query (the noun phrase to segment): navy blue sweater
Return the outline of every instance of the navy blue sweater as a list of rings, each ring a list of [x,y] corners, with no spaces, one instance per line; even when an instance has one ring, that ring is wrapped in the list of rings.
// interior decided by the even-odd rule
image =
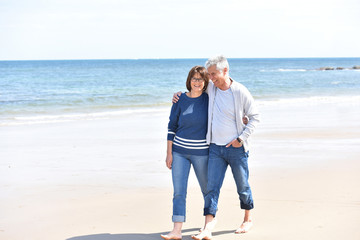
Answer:
[[[190,98],[184,92],[180,97],[178,102],[173,105],[169,119],[167,139],[173,141],[173,145],[172,150],[181,154],[202,155],[208,155],[208,151],[209,147],[206,142],[208,107],[208,96],[205,92],[200,96],[196,98]]]

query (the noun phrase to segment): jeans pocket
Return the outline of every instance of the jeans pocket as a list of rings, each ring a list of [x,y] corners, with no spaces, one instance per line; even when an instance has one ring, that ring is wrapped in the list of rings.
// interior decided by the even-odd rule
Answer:
[[[242,145],[239,147],[235,147],[232,145],[229,146],[235,149],[239,149],[243,148],[243,145]]]

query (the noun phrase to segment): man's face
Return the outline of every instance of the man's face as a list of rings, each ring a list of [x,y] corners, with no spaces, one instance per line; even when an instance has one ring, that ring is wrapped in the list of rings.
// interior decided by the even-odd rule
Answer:
[[[225,73],[226,69],[223,70],[225,71],[220,71],[216,69],[216,65],[212,65],[207,69],[209,76],[209,77],[212,81],[216,87],[218,87],[224,84],[226,79],[225,77]]]

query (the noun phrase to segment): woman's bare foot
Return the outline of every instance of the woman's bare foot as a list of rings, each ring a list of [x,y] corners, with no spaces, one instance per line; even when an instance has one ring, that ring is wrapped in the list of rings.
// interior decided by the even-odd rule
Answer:
[[[178,240],[182,239],[182,237],[181,233],[179,234],[180,233],[176,233],[172,231],[172,232],[169,233],[165,235],[160,234],[162,235],[160,235],[163,239],[168,240]]]
[[[236,234],[245,233],[249,231],[253,224],[251,220],[249,221],[244,221],[241,225],[235,232]]]

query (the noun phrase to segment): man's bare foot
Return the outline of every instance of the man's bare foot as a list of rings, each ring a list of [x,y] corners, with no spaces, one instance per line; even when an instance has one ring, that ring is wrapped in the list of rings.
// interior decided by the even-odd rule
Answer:
[[[236,234],[245,233],[249,231],[253,224],[251,220],[249,221],[244,221],[241,225],[235,232]]]
[[[202,230],[198,235],[196,235],[190,236],[193,238],[191,239],[197,240],[201,240],[203,239],[210,240],[212,237],[211,231],[207,229]]]
[[[214,218],[212,221],[207,223],[206,228],[211,231],[213,231],[213,229],[214,229],[217,222],[217,218]],[[202,232],[203,231],[205,227],[204,227],[200,229],[199,232]]]
[[[166,235],[162,235],[162,234],[160,235],[163,239],[168,240],[180,240],[182,239],[182,235],[177,233],[171,232]]]

